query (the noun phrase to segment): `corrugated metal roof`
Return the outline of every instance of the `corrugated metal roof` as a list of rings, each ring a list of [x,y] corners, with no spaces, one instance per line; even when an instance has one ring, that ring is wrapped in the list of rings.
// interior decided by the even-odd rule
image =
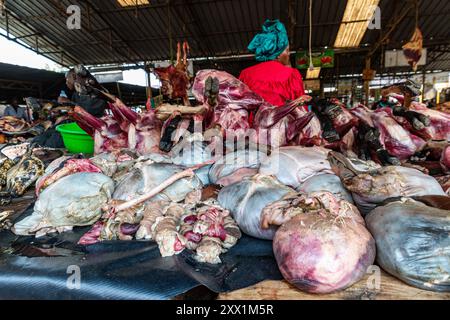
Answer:
[[[63,73],[54,72],[38,69],[19,66],[10,64],[0,63],[0,100],[7,100],[15,96],[23,97],[25,95],[33,95],[39,97],[43,96],[56,98],[59,93],[61,88],[65,82],[65,78]]]
[[[56,99],[59,95],[61,89],[64,85],[65,81],[64,73],[55,72],[9,64],[0,63],[0,101],[11,99],[13,97],[35,96],[50,99]],[[124,102],[130,105],[145,104],[147,98],[146,91],[146,87],[133,85],[122,83],[101,83],[110,93],[121,97]],[[154,96],[159,94],[159,90],[153,88],[152,92]]]
[[[308,47],[308,0],[152,0],[150,5],[138,7],[122,7],[114,0],[6,0],[6,7],[9,12],[9,30],[12,37],[27,36],[36,33],[40,34],[36,49],[36,36],[26,37],[20,40],[57,62],[69,65],[80,63],[91,65],[111,63],[137,62],[161,60],[175,57],[177,41],[189,41],[191,47],[190,58],[210,57],[217,57],[246,54],[248,45],[255,33],[259,31],[264,20],[278,18],[289,27],[289,7],[293,8],[296,23],[291,40],[291,48],[297,51]],[[347,1],[343,0],[313,0],[313,21],[314,27],[312,43],[314,48],[333,45],[341,22]],[[447,25],[450,17],[450,1],[434,0],[420,0],[420,25],[426,42],[450,44],[450,29]],[[374,44],[394,20],[398,12],[408,6],[410,1],[381,0],[380,4],[382,21],[382,30],[367,30],[362,43]],[[383,48],[400,47],[413,33],[415,22],[415,13],[412,9],[405,19],[401,21]],[[68,16],[66,10],[69,5],[77,5],[81,8],[82,30],[68,30],[66,23]],[[357,68],[362,69],[361,60],[365,53],[352,53],[351,61],[342,58],[339,70],[327,71],[323,73],[340,73],[350,69],[358,62]],[[219,67],[233,71],[251,63],[242,58],[242,62],[237,61],[217,62]],[[450,69],[450,63],[447,54],[443,54],[437,59],[426,68]],[[6,29],[6,19],[0,19],[0,28]],[[210,64],[212,62],[198,62],[198,66]]]

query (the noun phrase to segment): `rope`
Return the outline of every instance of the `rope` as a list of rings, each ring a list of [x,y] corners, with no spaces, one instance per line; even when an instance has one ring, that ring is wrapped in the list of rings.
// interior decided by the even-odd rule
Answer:
[[[416,12],[416,17],[415,15],[416,23],[416,30],[419,26],[419,0],[415,0]]]
[[[168,29],[169,37],[170,55],[170,60],[172,64],[174,60],[173,57],[173,46],[172,29],[171,19],[170,8],[170,0],[168,0],[167,3],[168,3],[167,7],[168,19]]]

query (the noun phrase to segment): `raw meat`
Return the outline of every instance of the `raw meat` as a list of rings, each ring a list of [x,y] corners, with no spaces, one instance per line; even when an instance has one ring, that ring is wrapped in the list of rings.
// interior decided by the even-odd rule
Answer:
[[[424,140],[413,134],[408,131],[395,120],[393,116],[391,108],[383,108],[372,113],[372,119],[375,127],[379,129],[380,133],[380,140],[384,147],[390,154],[395,156],[402,160],[406,160],[417,152],[422,150],[426,144]]]
[[[405,123],[401,124],[397,121],[400,117],[394,117],[392,109],[387,107],[379,109],[374,112],[362,105],[357,106],[349,111],[358,118],[360,122],[356,131],[355,138],[355,145],[352,150],[357,153],[363,160],[367,160],[375,156],[374,160],[378,160],[384,164],[388,164],[399,165],[400,163],[396,158],[403,160],[407,159],[411,156],[425,148],[426,142],[417,136],[408,131]],[[402,121],[407,122],[404,118]]]
[[[45,167],[44,163],[36,157],[32,155],[32,151],[31,149],[24,155],[23,155],[19,162],[8,170],[6,176],[6,193],[0,194],[0,197],[6,197],[0,200],[0,202],[5,203],[9,203],[10,199],[15,197],[19,197],[23,195],[29,187],[33,185],[44,173]]]
[[[102,171],[97,167],[88,159],[81,159],[71,158],[61,161],[60,157],[51,167],[53,170],[46,169],[45,174],[37,181],[36,186],[36,195],[38,196],[40,192],[56,181],[64,177],[75,173],[82,172],[102,173]],[[57,162],[60,165],[56,166]]]
[[[401,196],[406,197],[429,195],[445,195],[444,191],[437,181],[432,177],[423,173],[416,169],[399,166],[390,166],[371,169],[371,164],[365,168],[361,165],[357,168],[355,164],[363,164],[363,160],[349,159],[338,153],[334,152],[330,152],[329,158],[333,168],[336,173],[341,179],[344,185],[352,194],[354,200],[362,214],[366,215],[378,205],[382,203],[387,199]]]
[[[367,268],[373,264],[375,257],[375,242],[371,235],[365,227],[364,222],[355,206],[342,200],[338,200],[331,194],[327,192],[317,192],[307,196],[303,194],[291,195],[266,207],[264,212],[271,216],[268,223],[282,224],[275,234],[273,241],[273,249],[278,265],[283,276],[287,281],[303,291],[314,293],[328,293],[345,289],[360,280],[367,273]]]
[[[246,178],[239,182],[235,183],[223,188],[219,193],[218,200],[222,207],[230,211],[242,231],[248,235],[262,239],[272,239],[276,230],[276,226],[268,229],[261,229],[261,213],[264,207],[274,201],[278,200],[289,193],[295,193],[294,190],[282,184],[271,176],[256,175],[250,178]]]
[[[182,99],[185,105],[189,105],[189,102],[187,90],[189,89],[190,81],[187,69],[188,65],[187,60],[187,56],[190,49],[188,43],[184,41],[183,46],[184,55],[182,59],[181,54],[181,43],[177,43],[177,61],[175,66],[171,65],[165,68],[155,68],[155,72],[159,77],[161,81],[161,87],[162,93],[170,99]]]
[[[419,28],[416,28],[414,33],[412,37],[409,42],[404,45],[403,45],[402,49],[408,63],[412,67],[413,71],[417,71],[417,66],[420,59],[422,55],[423,43],[423,37],[421,32]]]
[[[25,155],[30,148],[30,144],[31,143],[27,142],[22,144],[10,145],[5,147],[1,149],[1,153],[0,157],[1,157],[5,156],[11,160],[16,160],[20,158]]]
[[[261,164],[259,173],[265,175],[272,175],[285,185],[297,188],[309,178],[320,173],[333,173],[327,158],[328,153],[330,150],[320,147],[310,147],[289,146],[285,147],[282,147],[276,150],[265,160]]]
[[[450,114],[428,108],[423,104],[414,102],[410,105],[409,109],[428,117],[431,124],[421,130],[412,131],[424,139],[429,140],[443,140],[450,141]]]
[[[136,113],[129,108],[119,99],[109,94],[101,92],[114,103],[110,103],[110,108],[112,112],[112,116],[105,116],[100,119],[93,116],[80,107],[75,107],[72,116],[81,128],[93,137],[95,142],[95,154],[99,154],[105,152],[113,152],[125,149],[135,150],[141,154],[146,154],[152,152],[159,152],[158,148],[160,139],[161,123],[157,118],[153,110],[140,114]]]
[[[108,177],[99,173],[86,173],[82,172],[67,176],[57,181],[42,192],[35,204],[34,211],[32,215],[20,221],[14,225],[13,232],[18,235],[25,235],[36,234],[37,237],[56,230],[61,231],[74,226],[85,226],[94,224],[100,218],[102,213],[101,209],[111,198],[114,188],[114,182]]]
[[[308,179],[297,188],[298,191],[304,193],[308,194],[313,192],[322,191],[329,191],[337,198],[348,202],[353,203],[353,199],[351,193],[346,190],[339,177],[333,174],[319,174]]]
[[[159,185],[173,175],[183,171],[184,167],[172,164],[160,163],[153,163],[132,170],[117,186],[113,195],[113,199],[127,201],[131,200],[139,196],[147,193],[151,190]],[[184,178],[176,182],[151,199],[151,201],[162,200],[177,202],[184,200],[185,198],[190,192],[201,189],[203,186],[199,178],[195,175],[190,178]]]
[[[206,127],[210,128],[218,125],[226,131],[235,131],[235,135],[244,134],[250,128],[248,120],[249,118],[249,112],[258,109],[260,105],[264,103],[263,99],[255,93],[251,91],[247,85],[231,75],[223,71],[213,70],[202,70],[197,73],[193,86],[192,92],[196,99],[201,103],[209,107],[209,115],[206,116]],[[211,89],[207,85],[211,86],[211,79],[216,78],[218,83],[218,93],[215,101],[211,101],[206,93]]]
[[[318,118],[314,115],[305,127],[299,131],[297,137],[294,139],[293,144],[297,145],[310,147],[313,146],[320,146],[324,144],[324,141],[322,137],[322,133],[321,124]],[[299,113],[306,114],[307,112],[303,110],[299,109],[295,112]],[[301,115],[298,116],[301,117]]]
[[[313,109],[317,116],[321,121],[323,133],[323,136],[327,141],[332,142],[339,139],[347,134],[348,131],[358,124],[358,118],[353,115],[338,99],[332,98],[334,99],[324,99],[320,100],[316,103],[313,103]]]
[[[443,189],[445,193],[449,196],[450,196],[450,175],[448,175],[444,176],[436,177],[436,179],[439,183]]]
[[[124,148],[128,148],[128,136],[126,132],[123,132],[118,122],[112,118],[107,116],[100,119],[93,116],[80,107],[75,107],[72,116],[80,127],[90,135],[93,137],[95,142],[94,151],[97,154],[105,152],[110,152]]]
[[[20,132],[25,131],[30,128],[30,124],[28,124],[25,120],[21,119],[11,116],[2,116],[0,120],[0,131],[11,132]]]
[[[204,141],[201,136],[191,135],[184,139],[173,148],[169,155],[171,160],[174,164],[179,165],[186,167],[191,167],[213,160],[213,150],[210,149],[208,143]],[[204,186],[206,186],[210,184],[209,172],[212,165],[207,165],[195,171],[196,174],[201,181]]]
[[[156,117],[154,110],[150,110],[144,113],[136,113],[129,108],[121,101],[117,98],[114,98],[114,103],[110,105],[111,110],[115,110],[114,114],[121,114],[123,120],[120,122],[122,130],[128,134],[128,149],[135,150],[142,155],[153,152],[158,152],[159,150],[160,135],[161,129],[161,122]]]
[[[310,98],[312,97],[304,95],[293,101],[287,101],[285,105],[281,107],[273,106],[267,103],[261,104],[256,113],[253,123],[253,127],[256,131],[257,135],[254,139],[255,142],[259,142],[261,144],[270,145],[274,148],[286,145],[295,139],[298,134],[306,127],[315,115],[311,112],[306,112],[304,109],[304,104],[312,99]]]
[[[300,110],[305,101],[311,99],[307,95],[289,103],[282,107],[272,106],[266,103],[261,105],[256,114],[253,125],[257,133],[255,142],[259,142],[260,144],[269,145],[275,148],[288,145],[309,123],[315,115],[312,113],[305,113]]]
[[[156,242],[163,257],[172,256],[180,253],[186,248],[194,252],[193,258],[199,262],[212,264],[221,263],[220,255],[235,245],[241,236],[241,232],[235,222],[229,215],[229,211],[225,210],[218,205],[216,200],[210,199],[204,202],[198,202],[191,204],[183,204],[165,201],[153,201],[144,206],[140,204],[112,214],[108,213],[104,218],[105,220],[96,223],[91,230],[80,239],[79,244],[88,245],[104,240],[132,240],[135,234],[136,240],[147,240]],[[113,206],[120,207],[122,201],[112,200]]]
[[[428,206],[421,202],[410,199],[402,199],[377,208],[366,217],[367,226],[376,240],[377,252],[377,262],[386,271],[405,282],[411,285],[425,290],[450,292],[450,240],[449,236],[450,226],[450,211]],[[443,202],[450,206],[450,197],[443,197]]]
[[[90,158],[90,161],[98,168],[102,171],[102,173],[110,177],[112,177],[117,171],[118,167],[117,160],[117,156],[113,153],[102,153],[100,154],[99,154],[94,157]]]
[[[223,157],[217,160],[212,166],[209,172],[209,179],[211,183],[219,185],[226,186],[240,181],[245,177],[250,177],[258,173],[261,162],[267,157],[265,153],[261,151],[252,149],[246,149],[242,150],[238,150],[227,154]]]

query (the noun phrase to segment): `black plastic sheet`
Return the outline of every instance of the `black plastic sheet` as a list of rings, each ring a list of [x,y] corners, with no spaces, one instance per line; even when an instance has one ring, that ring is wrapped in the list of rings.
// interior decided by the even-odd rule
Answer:
[[[139,241],[108,241],[86,247],[76,245],[77,241],[90,228],[75,228],[74,231],[40,238],[28,237],[18,237],[9,231],[0,231],[0,299],[149,299],[156,300],[171,299],[192,289],[202,285],[217,293],[235,290],[250,286],[264,280],[275,280],[282,279],[272,252],[272,242],[243,236],[234,248],[221,256],[222,264],[214,265],[195,262],[192,253],[186,250],[177,256],[162,258],[156,243]],[[74,283],[74,271],[79,270],[79,290]],[[32,206],[20,218],[24,217],[32,212]]]

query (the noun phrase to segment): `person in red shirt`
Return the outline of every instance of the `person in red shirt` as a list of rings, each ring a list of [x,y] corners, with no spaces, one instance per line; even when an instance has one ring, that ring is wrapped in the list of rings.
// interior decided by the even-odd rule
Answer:
[[[263,32],[255,36],[248,48],[250,51],[255,53],[255,57],[260,63],[242,71],[239,79],[247,85],[253,91],[258,94],[266,101],[275,106],[281,106],[285,105],[286,101],[297,99],[305,94],[302,76],[298,70],[290,66],[289,47],[289,42],[285,26],[278,20],[267,20],[263,26]]]

